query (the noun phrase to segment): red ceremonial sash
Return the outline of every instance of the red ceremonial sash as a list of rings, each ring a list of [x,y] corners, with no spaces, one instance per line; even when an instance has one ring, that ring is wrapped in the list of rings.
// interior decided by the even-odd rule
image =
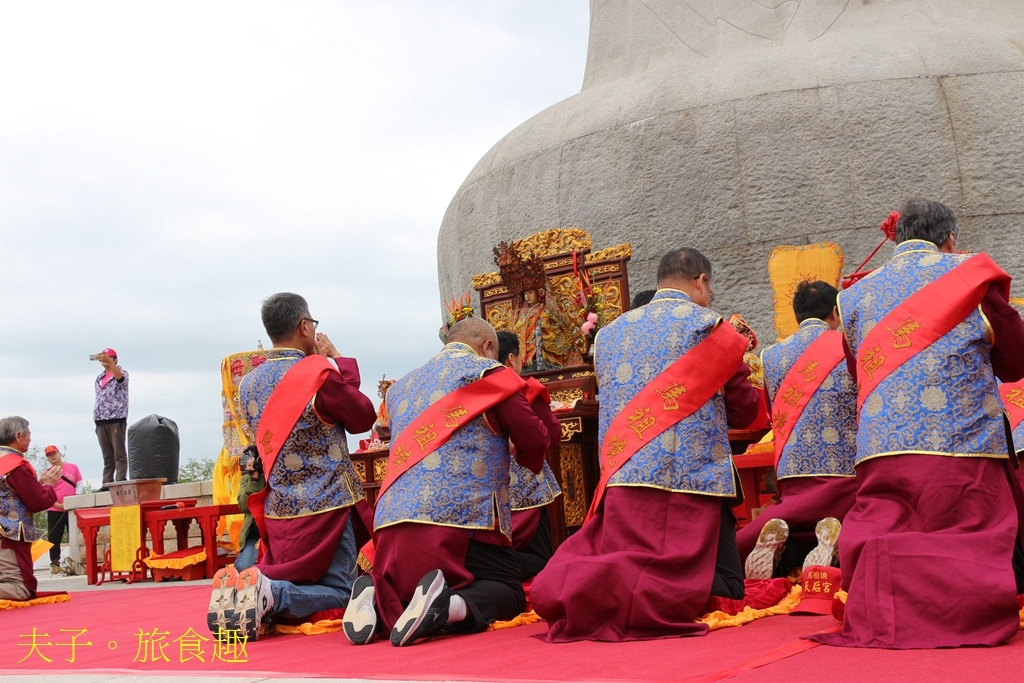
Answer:
[[[1024,419],[1024,380],[1021,381],[1001,384],[999,388],[1004,407],[1009,419],[1011,430],[1019,426]]]
[[[705,339],[675,361],[644,387],[612,420],[601,447],[600,458],[601,475],[587,516],[588,520],[596,513],[609,480],[629,458],[659,435],[692,414],[714,396],[736,372],[748,345],[748,340],[730,326],[719,321],[715,330]]]
[[[773,410],[772,421],[774,432],[775,466],[777,467],[784,448],[795,426],[811,398],[834,369],[845,357],[842,335],[839,331],[831,330],[822,334],[809,345],[790,369],[778,387],[777,393],[772,405]]]
[[[0,477],[5,476],[22,464],[27,464],[34,478],[36,475],[35,471],[31,464],[21,455],[14,453],[7,453],[0,457]]]
[[[880,320],[863,339],[857,354],[858,382],[858,415],[865,400],[884,379],[904,363],[950,331],[978,307],[991,284],[998,283],[1002,286],[1004,299],[1009,295],[1010,276],[1000,269],[986,253],[978,253],[916,292]]]
[[[305,410],[332,371],[338,370],[325,356],[314,354],[305,357],[288,370],[272,393],[262,414],[256,433],[256,445],[261,455],[266,484],[262,490],[248,496],[249,511],[260,532],[261,544],[269,548],[269,537],[266,531],[264,515],[264,502],[270,487],[270,474],[280,450]]]
[[[375,499],[380,502],[386,490],[401,476],[428,455],[447,442],[457,430],[497,404],[527,387],[527,383],[509,368],[502,368],[447,395],[429,406],[414,419],[391,443],[386,476]]]
[[[525,379],[526,385],[524,389],[524,393],[527,403],[531,405],[537,398],[542,396],[547,403],[550,403],[550,395],[547,387],[534,378],[530,377]]]

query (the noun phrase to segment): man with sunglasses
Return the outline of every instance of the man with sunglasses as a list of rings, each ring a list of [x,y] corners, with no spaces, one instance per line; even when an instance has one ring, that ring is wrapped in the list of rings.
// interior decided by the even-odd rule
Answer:
[[[365,496],[347,450],[346,433],[368,432],[377,416],[371,400],[359,391],[360,379],[356,360],[342,357],[326,335],[315,332],[319,322],[311,317],[305,298],[293,293],[277,293],[266,299],[261,310],[263,324],[274,346],[263,363],[244,378],[239,387],[239,401],[260,458],[246,462],[246,469],[262,467],[267,482],[263,490],[248,497],[248,508],[260,531],[262,553],[257,565],[238,572],[230,565],[215,574],[207,622],[212,632],[238,631],[251,640],[258,637],[261,624],[274,618],[304,619],[319,611],[344,608],[349,598],[357,552],[355,531],[362,528],[356,506],[365,504]]]

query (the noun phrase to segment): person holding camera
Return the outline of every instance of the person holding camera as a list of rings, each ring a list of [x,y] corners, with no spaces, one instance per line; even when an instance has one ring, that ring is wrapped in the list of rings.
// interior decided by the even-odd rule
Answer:
[[[129,401],[129,390],[128,373],[119,366],[117,352],[111,348],[107,348],[98,354],[91,355],[90,359],[101,363],[103,370],[95,380],[94,422],[104,464],[101,490],[105,490],[109,483],[127,480],[128,462],[126,444],[127,420]]]

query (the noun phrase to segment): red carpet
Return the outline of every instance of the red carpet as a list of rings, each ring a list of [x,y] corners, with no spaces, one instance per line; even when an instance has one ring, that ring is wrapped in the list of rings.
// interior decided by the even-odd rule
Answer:
[[[204,661],[189,656],[188,628],[203,638],[211,638],[204,624],[208,590],[206,584],[74,593],[71,602],[0,612],[0,673],[120,673],[128,670],[186,674],[208,673],[245,675],[489,681],[729,681],[733,683],[797,681],[915,681],[1008,680],[1024,673],[1024,636],[998,648],[921,651],[854,650],[811,645],[799,637],[837,626],[832,617],[778,616],[760,620],[739,628],[722,629],[704,637],[614,644],[587,642],[551,645],[532,637],[544,631],[544,623],[469,636],[453,636],[397,649],[384,640],[362,647],[351,646],[340,632],[317,636],[273,635],[247,645],[243,662],[231,663],[211,659],[212,640],[191,641]],[[76,637],[75,661],[70,663],[72,637],[84,628],[86,632]],[[31,653],[32,629],[36,628],[38,650]],[[141,648],[139,630],[157,637],[144,636]]]

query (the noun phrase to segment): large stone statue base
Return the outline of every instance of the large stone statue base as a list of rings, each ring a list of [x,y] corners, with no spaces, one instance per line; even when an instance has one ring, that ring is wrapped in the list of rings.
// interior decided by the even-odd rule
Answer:
[[[439,233],[439,275],[442,300],[465,293],[472,274],[490,270],[491,245],[553,227],[583,227],[598,244],[632,243],[631,284],[634,292],[654,286],[657,259],[668,249],[689,244],[705,252],[714,263],[715,307],[723,313],[739,312],[771,341],[771,294],[765,264],[774,246],[832,240],[843,247],[849,271],[882,239],[877,225],[909,195],[921,194],[948,202],[960,216],[960,248],[989,251],[1010,273],[1024,273],[1024,230],[1024,3],[999,0],[791,0],[783,3],[748,0],[593,0],[590,43],[583,91],[528,120],[495,145],[475,167],[450,204]]]

